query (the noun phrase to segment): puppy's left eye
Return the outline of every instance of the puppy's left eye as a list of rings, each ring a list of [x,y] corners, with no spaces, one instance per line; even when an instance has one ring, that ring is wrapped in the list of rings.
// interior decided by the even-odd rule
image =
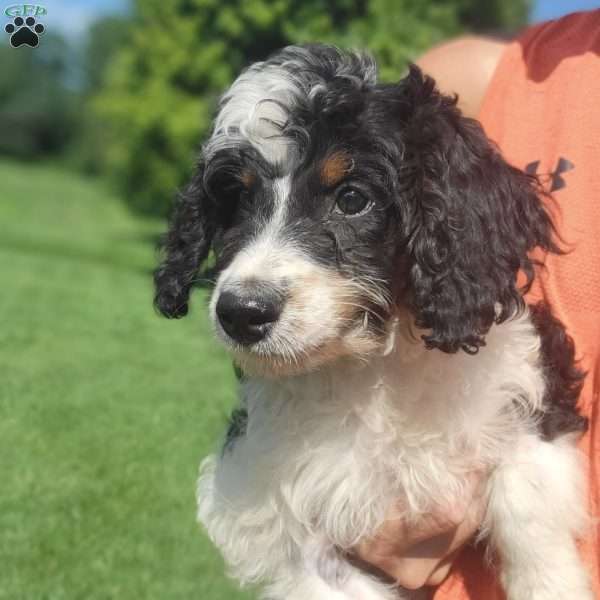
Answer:
[[[370,210],[372,206],[372,202],[361,193],[359,191],[352,189],[346,189],[337,196],[335,208],[336,212],[350,216],[354,216],[364,214]]]

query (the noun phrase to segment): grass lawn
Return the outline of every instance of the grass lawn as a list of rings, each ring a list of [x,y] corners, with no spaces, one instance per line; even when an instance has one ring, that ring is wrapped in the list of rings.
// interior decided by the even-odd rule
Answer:
[[[0,492],[0,600],[175,600],[184,599],[213,600],[247,598],[223,577],[223,564],[195,522],[194,488],[199,460],[217,444],[234,397],[235,379],[226,355],[213,343],[205,313],[205,292],[196,292],[192,316],[174,323],[157,317],[153,311],[150,272],[154,263],[154,238],[164,224],[134,217],[103,186],[53,167],[0,162]]]

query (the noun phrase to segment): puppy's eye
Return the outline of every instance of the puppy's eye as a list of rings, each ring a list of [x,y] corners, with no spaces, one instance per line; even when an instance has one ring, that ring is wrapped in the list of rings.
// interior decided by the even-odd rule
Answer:
[[[372,202],[361,193],[353,189],[346,189],[337,196],[335,208],[336,212],[350,216],[354,216],[364,214],[370,210],[372,206]]]
[[[232,184],[228,184],[222,187],[219,195],[224,202],[233,206],[237,206],[240,204],[250,203],[251,197],[250,191],[236,183]]]

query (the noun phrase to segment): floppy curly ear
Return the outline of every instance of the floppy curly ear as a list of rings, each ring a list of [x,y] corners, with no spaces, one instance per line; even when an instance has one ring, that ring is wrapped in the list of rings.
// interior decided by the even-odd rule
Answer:
[[[187,187],[179,194],[171,217],[168,231],[163,242],[164,260],[154,273],[155,291],[154,305],[167,318],[179,318],[187,314],[190,291],[202,263],[208,255],[215,227],[215,219],[210,206],[204,183],[204,168],[201,164]]]
[[[411,260],[409,275],[409,304],[416,318],[417,326],[427,331],[423,338],[427,346],[451,353],[461,349],[474,354],[485,344],[484,338],[493,323],[501,323],[525,307],[522,294],[532,283],[535,263],[527,254],[537,246],[546,251],[561,252],[554,241],[554,226],[540,199],[541,191],[536,179],[509,165],[487,138],[478,122],[462,116],[456,105],[456,99],[438,93],[432,80],[414,66],[401,86],[410,107],[405,127],[406,160],[412,162],[417,189],[413,211],[415,220],[408,248]],[[525,289],[518,289],[517,275],[520,270],[526,275]]]

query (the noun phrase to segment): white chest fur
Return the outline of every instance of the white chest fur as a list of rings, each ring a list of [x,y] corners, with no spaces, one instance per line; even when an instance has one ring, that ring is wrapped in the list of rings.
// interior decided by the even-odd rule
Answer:
[[[423,350],[419,343],[398,338],[391,353],[360,366],[339,365],[326,371],[277,381],[249,379],[242,390],[249,416],[246,432],[220,456],[207,459],[199,485],[199,516],[239,579],[252,582],[269,575],[281,560],[298,560],[310,539],[324,539],[337,547],[348,548],[379,527],[391,502],[404,499],[406,518],[413,518],[431,508],[431,502],[450,501],[461,494],[465,473],[480,465],[496,465],[514,448],[516,438],[531,425],[527,416],[540,404],[545,382],[537,364],[539,339],[526,314],[493,329],[487,337],[487,346],[474,356]],[[257,554],[271,556],[271,561],[253,560]]]

